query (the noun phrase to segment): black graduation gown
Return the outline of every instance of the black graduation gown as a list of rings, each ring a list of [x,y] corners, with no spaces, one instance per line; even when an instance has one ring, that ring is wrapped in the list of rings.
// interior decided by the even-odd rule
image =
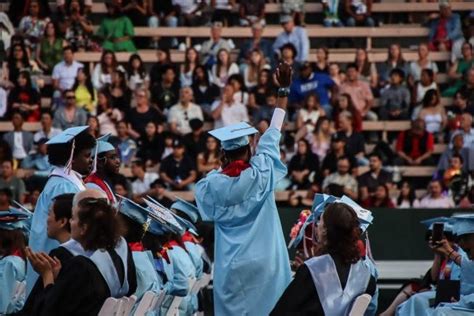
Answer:
[[[60,316],[64,315],[73,316],[96,316],[107,298],[111,296],[107,283],[96,266],[89,258],[82,256],[77,256],[67,261],[66,265],[62,268],[56,280],[54,285],[49,285],[44,289],[40,304],[37,304],[38,308],[37,315],[44,316]],[[127,296],[134,294],[137,286],[135,265],[134,265],[130,249],[127,257],[129,290]],[[119,256],[114,252],[108,252],[110,253],[121,282],[123,281],[125,272]]]
[[[289,285],[280,298],[270,315],[324,315],[324,311],[315,286],[309,269],[304,263],[298,269],[293,280]],[[346,285],[350,270],[350,264],[344,264],[336,255],[331,255],[332,259],[334,260],[339,278],[341,283],[343,289]],[[373,296],[376,289],[376,283],[375,278],[371,276],[365,293]]]
[[[41,276],[39,277],[36,282],[29,295],[22,310],[18,315],[30,316],[35,314],[35,305],[37,304],[38,298],[42,296],[42,292],[44,288]],[[63,247],[61,246],[54,249],[48,254],[52,257],[57,257],[61,263],[63,267],[69,259],[73,258],[73,254]]]

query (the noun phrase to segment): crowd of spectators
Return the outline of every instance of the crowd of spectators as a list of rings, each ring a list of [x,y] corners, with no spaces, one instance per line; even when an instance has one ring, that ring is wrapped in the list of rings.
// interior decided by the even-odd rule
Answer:
[[[265,1],[203,1],[140,0],[106,1],[107,13],[94,32],[92,21],[92,0],[58,0],[56,10],[50,10],[47,1],[31,0],[11,2],[8,15],[0,13],[2,62],[0,77],[0,115],[13,123],[14,130],[5,134],[0,144],[1,188],[8,187],[16,200],[33,203],[47,176],[50,166],[47,160],[45,142],[65,128],[87,124],[95,138],[110,133],[119,152],[123,167],[131,167],[131,183],[120,181],[114,184],[116,190],[137,198],[149,194],[164,200],[166,191],[188,191],[206,173],[219,168],[220,154],[219,143],[207,134],[206,130],[248,120],[262,133],[267,129],[277,100],[272,71],[277,62],[285,62],[292,66],[294,75],[281,151],[289,172],[279,185],[279,190],[308,191],[307,196],[320,192],[349,196],[368,207],[448,207],[474,204],[474,131],[471,124],[474,111],[474,80],[473,37],[463,35],[461,15],[452,12],[448,2],[441,1],[439,12],[426,22],[430,30],[428,39],[418,45],[418,59],[411,62],[405,61],[400,44],[392,43],[388,46],[386,62],[371,63],[367,49],[356,48],[354,62],[343,64],[330,62],[330,49],[317,46],[314,63],[309,62],[311,41],[308,37],[303,1],[283,1],[280,22],[282,31],[272,42],[263,37],[266,25]],[[324,0],[324,26],[376,26],[379,20],[371,13],[372,1],[347,0],[343,2]],[[134,37],[134,27],[192,26],[209,25],[209,39],[188,48],[176,38]],[[400,166],[437,166],[425,197],[418,200],[414,190],[426,187],[426,182],[400,177]],[[411,121],[411,128],[399,133],[391,132],[384,138],[379,132],[363,132],[363,121]],[[252,36],[238,45],[222,36],[223,28],[235,25],[250,27]],[[75,53],[101,51],[100,61],[93,65],[76,60]],[[141,57],[140,49],[155,48],[157,62],[147,67]],[[434,62],[430,57],[431,51],[452,51],[451,62]],[[184,63],[172,63],[170,48],[184,51]],[[309,203],[310,199],[292,193],[288,202],[292,205]],[[40,122],[41,129],[34,134],[23,129],[24,123]],[[127,63],[118,63],[116,52],[133,52]],[[450,78],[448,84],[440,83],[437,78],[442,68]],[[439,159],[435,148],[440,145],[446,148]],[[452,104],[444,106],[442,97],[452,97]]]

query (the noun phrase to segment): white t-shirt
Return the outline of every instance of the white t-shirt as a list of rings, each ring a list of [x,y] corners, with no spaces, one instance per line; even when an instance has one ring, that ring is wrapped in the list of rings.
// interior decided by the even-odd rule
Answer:
[[[172,3],[175,6],[179,6],[182,12],[186,14],[189,14],[195,11],[197,7],[196,1],[192,0],[173,0]]]
[[[101,113],[97,118],[98,118],[100,129],[100,133],[101,135],[105,135],[110,133],[113,136],[117,136],[117,133],[116,126],[114,122],[115,119],[115,122],[121,121],[123,118],[122,113],[117,109],[113,109],[112,112],[112,116],[111,116],[105,112]],[[111,119],[113,118],[114,120]]]
[[[63,61],[57,64],[53,67],[52,78],[59,81],[59,87],[61,90],[70,89],[74,84],[77,74],[78,69],[84,67],[83,64],[76,61],[73,61],[71,65],[68,65]]]
[[[14,132],[14,147],[12,153],[13,157],[16,159],[24,159],[27,155],[27,154],[23,146],[23,141],[22,132]]]
[[[235,102],[230,105],[224,105],[222,110],[221,115],[215,122],[215,128],[218,128],[234,124],[239,123],[243,121],[248,122],[249,120],[247,109],[242,103],[237,102],[233,101]],[[211,111],[213,111],[218,108],[220,104],[220,100],[217,100],[212,104]]]
[[[150,173],[146,172],[143,181],[137,178],[136,180],[132,182],[132,186],[133,194],[142,194],[149,190],[152,183],[159,178],[157,174],[155,173]]]
[[[202,122],[204,119],[201,107],[193,103],[189,104],[187,108],[184,108],[181,103],[179,103],[173,106],[172,106],[168,114],[168,122],[177,124],[177,128],[179,133],[183,135],[190,133],[192,131],[190,126],[189,121],[193,119],[200,119]]]
[[[454,202],[451,197],[443,196],[439,197],[441,198],[434,199],[430,196],[425,196],[420,202],[419,208],[452,208],[455,206]]]

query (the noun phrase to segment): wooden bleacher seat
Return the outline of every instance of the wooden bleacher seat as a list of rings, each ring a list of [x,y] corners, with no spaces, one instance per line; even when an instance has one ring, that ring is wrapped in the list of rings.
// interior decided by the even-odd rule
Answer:
[[[35,132],[41,129],[41,124],[38,122],[25,122],[23,125],[23,129],[26,131]],[[0,122],[0,132],[4,132],[13,131],[13,126],[11,122]]]
[[[403,177],[432,177],[433,173],[436,171],[436,167],[432,166],[400,166],[399,168],[400,172]],[[361,167],[358,167],[358,174],[361,174],[369,170],[369,166],[365,166]]]

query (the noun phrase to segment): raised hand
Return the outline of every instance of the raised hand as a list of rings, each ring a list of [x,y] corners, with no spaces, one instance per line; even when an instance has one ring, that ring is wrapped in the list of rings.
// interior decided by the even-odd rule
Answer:
[[[276,85],[281,88],[287,88],[291,85],[292,79],[293,71],[290,65],[285,62],[283,62],[278,65],[274,75],[274,80]]]

